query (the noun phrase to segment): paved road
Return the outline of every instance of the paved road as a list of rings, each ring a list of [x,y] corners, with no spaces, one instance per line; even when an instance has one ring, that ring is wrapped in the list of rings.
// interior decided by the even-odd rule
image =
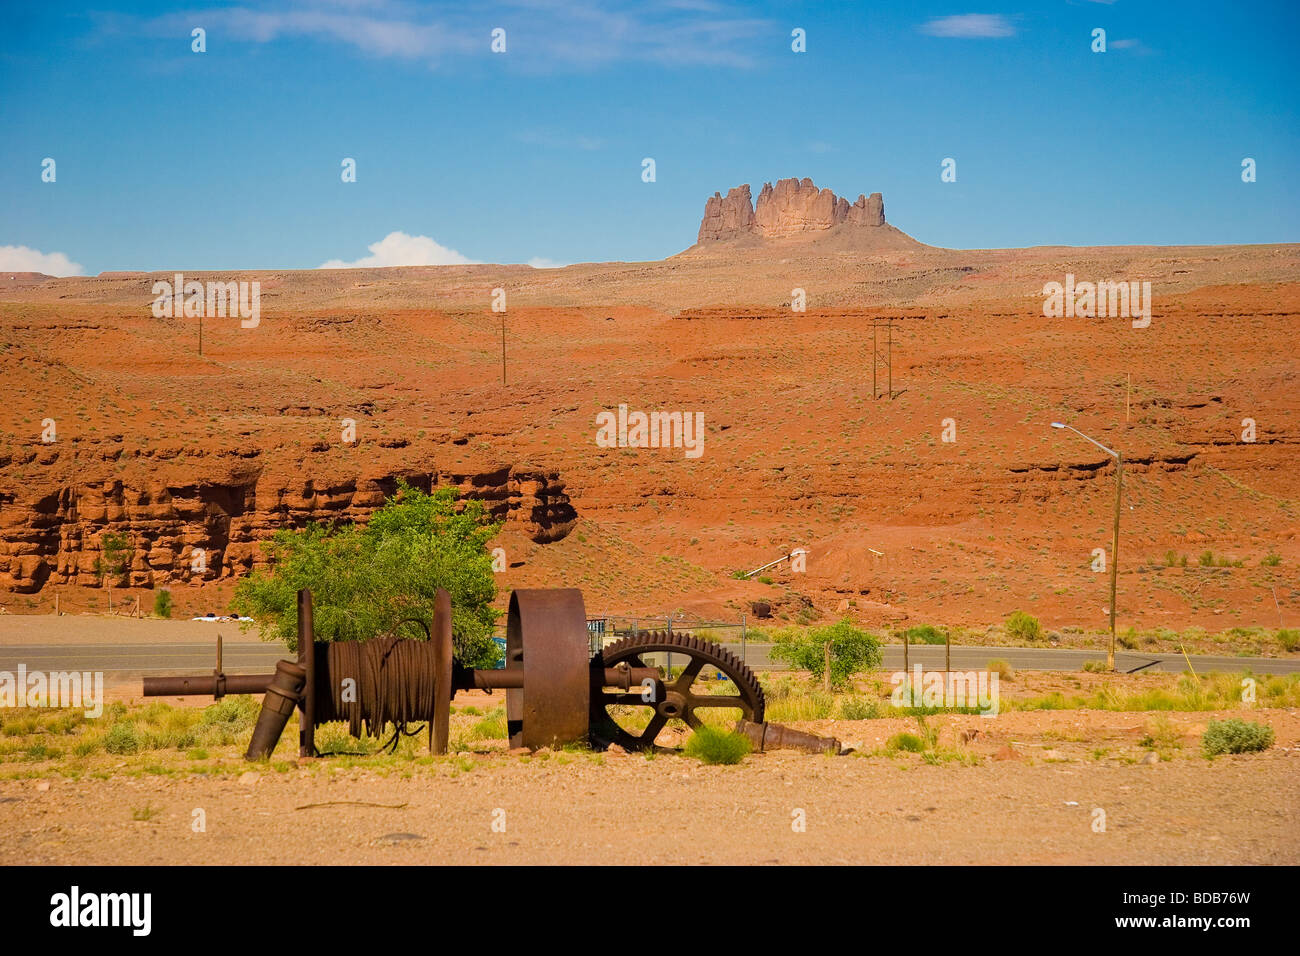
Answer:
[[[28,671],[99,670],[123,678],[153,675],[210,673],[215,663],[215,646],[190,643],[36,644],[0,647],[0,671],[16,672],[19,663],[25,664]],[[1005,660],[1016,670],[1079,671],[1086,661],[1104,660],[1104,651],[1060,648],[962,647],[952,648],[952,667],[960,670],[983,669],[991,659]],[[290,655],[279,643],[225,641],[223,667],[228,674],[270,673],[276,661]],[[1279,674],[1300,672],[1300,658],[1281,659],[1191,655],[1191,664],[1198,674],[1214,671],[1238,672],[1247,669],[1256,673]],[[1182,655],[1123,652],[1116,657],[1119,670],[1132,671],[1147,665],[1145,671],[1183,672],[1187,665]],[[927,670],[943,668],[944,647],[914,644],[909,650],[910,665],[920,664]],[[745,660],[754,670],[779,669],[785,665],[770,661],[771,643],[748,643],[744,649]],[[902,645],[887,645],[883,648],[884,668],[898,671],[903,665]],[[742,647],[737,643],[725,645],[739,655]]]
[[[114,672],[124,676],[183,674],[209,674],[215,666],[215,642],[210,645],[177,643],[141,644],[80,644],[0,646],[0,671],[14,672],[21,661],[29,671],[61,671],[72,670]],[[224,641],[223,646],[223,669],[229,674],[270,673],[278,659],[292,657],[282,644],[274,643]]]
[[[1105,651],[1059,648],[974,647],[952,647],[951,662],[955,670],[985,669],[989,660],[1006,660],[1013,669],[1051,671],[1080,671],[1086,661],[1105,660]],[[1191,663],[1197,674],[1214,671],[1238,672],[1248,668],[1255,673],[1281,674],[1300,672],[1300,658],[1281,659],[1191,655]],[[1188,665],[1181,654],[1147,654],[1121,651],[1116,658],[1117,669],[1128,672],[1151,664],[1143,670],[1182,673]],[[928,645],[912,645],[909,649],[909,666],[919,663],[926,669],[943,669],[945,647]],[[750,643],[745,646],[745,661],[754,669],[777,669],[785,666],[770,660],[771,644]],[[901,670],[903,665],[903,645],[886,645],[882,648],[885,669]],[[739,654],[739,644],[728,644],[729,648]]]

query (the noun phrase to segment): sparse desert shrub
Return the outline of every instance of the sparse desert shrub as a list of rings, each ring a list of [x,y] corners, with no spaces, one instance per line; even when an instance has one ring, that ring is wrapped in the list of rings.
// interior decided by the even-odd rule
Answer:
[[[1000,680],[1010,681],[1015,679],[1015,671],[1006,660],[1000,659],[993,659],[988,661],[987,666],[989,671],[998,673]]]
[[[1277,630],[1276,639],[1285,651],[1291,652],[1296,650],[1300,645],[1300,630],[1296,629],[1284,629]]]
[[[942,645],[946,643],[946,637],[941,630],[931,625],[920,625],[907,629],[905,636],[909,644]]]
[[[696,730],[685,746],[685,754],[710,765],[727,765],[740,763],[746,755],[750,753],[752,745],[748,737],[738,732],[719,729],[705,725]]]
[[[1082,668],[1084,672],[1093,673],[1102,673],[1108,670],[1106,662],[1102,660],[1091,660],[1085,662]]]
[[[170,619],[172,612],[172,600],[170,591],[162,588],[156,596],[154,604],[154,615],[159,618]]]
[[[1035,617],[1023,611],[1017,610],[1010,614],[1005,623],[1006,633],[1012,640],[1033,643],[1039,641],[1043,638],[1043,631],[1040,621]]]
[[[507,727],[504,711],[499,708],[490,712],[473,726],[470,733],[471,739],[504,739],[508,736]]]
[[[840,701],[840,715],[843,720],[859,720],[874,719],[879,716],[879,705],[874,701],[866,698],[856,697],[849,697]]]
[[[1202,739],[1202,745],[1206,756],[1261,751],[1271,746],[1274,740],[1273,729],[1263,724],[1245,721],[1239,718],[1230,718],[1222,721],[1210,721]]]
[[[906,732],[901,732],[889,738],[886,744],[886,749],[892,752],[904,751],[914,753],[922,753],[926,748],[926,743],[920,736]]]
[[[1264,566],[1272,567],[1281,564],[1281,556],[1275,553],[1271,552],[1260,560],[1260,564]]]
[[[105,735],[103,743],[106,751],[113,754],[134,754],[140,750],[141,744],[138,732],[134,723],[126,721],[122,721],[114,724]]]

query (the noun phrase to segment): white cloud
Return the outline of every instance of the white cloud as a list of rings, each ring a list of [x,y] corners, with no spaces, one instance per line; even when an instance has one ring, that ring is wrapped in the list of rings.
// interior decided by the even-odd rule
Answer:
[[[473,57],[491,57],[489,25],[508,28],[508,52],[500,58],[525,69],[588,69],[632,60],[672,65],[701,65],[743,68],[754,65],[754,45],[773,31],[774,22],[752,16],[743,3],[694,0],[506,0],[476,4],[455,0],[416,3],[411,0],[265,0],[207,7],[201,13],[167,14],[146,20],[124,17],[106,19],[105,28],[123,33],[139,29],[168,38],[190,30],[199,15],[209,31],[209,47],[222,36],[241,43],[268,44],[299,39],[349,46],[366,55],[438,63]]]
[[[426,236],[412,236],[400,231],[393,231],[381,240],[368,245],[371,255],[349,262],[338,259],[329,260],[317,268],[325,269],[370,268],[400,266],[474,264],[476,260],[469,259],[457,251],[443,246]]]
[[[0,246],[0,271],[9,272],[36,272],[58,277],[83,275],[84,271],[81,265],[72,261],[62,252],[43,253],[25,246]]]
[[[534,257],[527,261],[527,265],[537,269],[545,269],[562,268],[568,264],[563,262],[543,257]]]
[[[995,14],[964,14],[931,19],[920,28],[921,32],[932,36],[952,38],[996,38],[1012,36],[1015,32],[1015,28],[1004,16]]]

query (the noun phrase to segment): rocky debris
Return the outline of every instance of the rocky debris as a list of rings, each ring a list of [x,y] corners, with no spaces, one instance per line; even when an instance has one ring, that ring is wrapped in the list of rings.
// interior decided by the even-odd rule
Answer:
[[[801,234],[828,230],[839,225],[872,227],[885,225],[882,194],[861,195],[851,204],[828,188],[817,188],[810,178],[798,179],[790,178],[764,184],[755,205],[751,206],[750,186],[746,184],[730,189],[725,197],[718,193],[708,199],[698,236],[698,242],[726,240],[751,235],[767,238],[784,238]]]

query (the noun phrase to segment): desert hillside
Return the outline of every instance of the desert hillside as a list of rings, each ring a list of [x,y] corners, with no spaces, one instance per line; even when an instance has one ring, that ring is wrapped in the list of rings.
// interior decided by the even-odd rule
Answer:
[[[580,585],[591,611],[738,616],[766,603],[779,621],[850,615],[869,622],[987,625],[1022,607],[1054,627],[1104,628],[1105,576],[1090,570],[1093,548],[1109,548],[1115,472],[1103,452],[1048,423],[1062,419],[1125,454],[1127,484],[1120,557],[1121,620],[1148,628],[1294,625],[1300,591],[1296,459],[1300,246],[1052,248],[966,251],[928,247],[883,222],[867,226],[836,210],[874,209],[832,197],[830,221],[781,207],[812,228],[789,229],[767,216],[769,233],[735,232],[743,214],[711,217],[733,231],[660,262],[583,264],[552,270],[487,265],[390,269],[185,274],[186,279],[261,282],[261,320],[254,329],[225,318],[198,319],[153,317],[151,285],[171,272],[0,283],[0,355],[6,390],[0,417],[0,587],[10,612],[49,610],[56,589],[71,608],[106,604],[93,568],[105,530],[128,534],[134,555],[114,602],[169,586],[182,609],[223,609],[234,580],[262,562],[261,542],[278,527],[366,516],[403,477],[419,485],[454,483],[487,500],[506,522],[500,540],[510,562],[501,586]],[[1142,330],[1123,318],[1044,318],[1042,285],[1065,277],[1150,281],[1154,319]],[[619,409],[701,413],[704,449],[601,447],[596,416]],[[732,578],[797,546],[809,549],[806,574],[773,571],[770,584]],[[886,330],[879,330],[878,397],[872,398],[873,320],[892,315],[893,400],[887,398]],[[491,310],[495,289],[505,289],[506,383],[501,382],[502,315]],[[807,311],[791,311],[792,290],[805,290]],[[1256,441],[1242,441],[1244,418],[1256,422]],[[192,571],[194,548],[205,551],[206,570]],[[355,420],[355,442],[344,442],[344,419]]]

